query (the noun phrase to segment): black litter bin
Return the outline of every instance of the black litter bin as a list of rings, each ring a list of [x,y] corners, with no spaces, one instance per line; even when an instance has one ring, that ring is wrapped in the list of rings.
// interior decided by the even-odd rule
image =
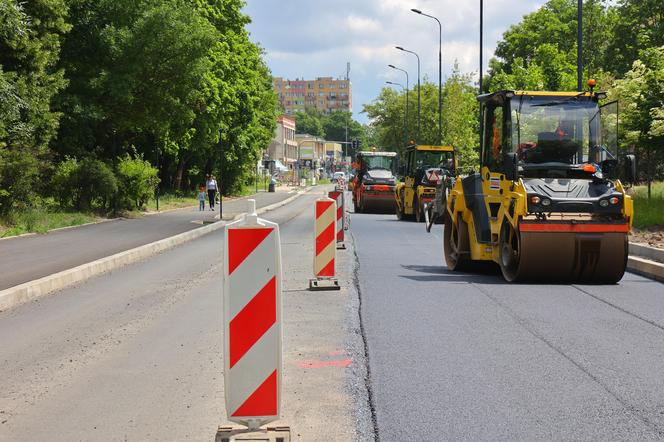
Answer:
[[[276,182],[276,180],[272,179],[269,184],[268,188],[268,192],[275,192]]]

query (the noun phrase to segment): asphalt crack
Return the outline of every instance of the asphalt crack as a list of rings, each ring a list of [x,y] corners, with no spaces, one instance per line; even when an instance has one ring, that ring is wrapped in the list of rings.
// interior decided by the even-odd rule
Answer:
[[[368,404],[371,416],[373,434],[376,442],[380,442],[377,419],[375,399],[371,383],[371,370],[367,339],[362,317],[362,293],[359,279],[360,261],[355,247],[353,247],[353,253],[355,264],[353,271],[353,284],[356,290],[358,297],[358,310],[360,333],[364,350],[365,380],[365,388],[367,392]],[[353,243],[355,243],[355,239],[351,232],[350,236],[353,238]]]
[[[659,329],[664,331],[664,326],[661,325],[654,321],[650,320],[635,313],[625,309],[600,297],[589,292],[573,284],[572,287],[581,292],[596,300],[609,306],[617,310],[635,318]]]
[[[521,327],[534,337],[542,342],[565,359],[588,377],[619,403],[630,413],[642,422],[660,437],[664,437],[664,430],[645,416],[641,415],[635,406],[634,406],[604,383],[579,362],[566,353],[560,348],[537,331],[528,321],[521,317],[508,306],[499,300],[480,285],[471,282],[470,284],[476,288],[484,295],[504,311]]]

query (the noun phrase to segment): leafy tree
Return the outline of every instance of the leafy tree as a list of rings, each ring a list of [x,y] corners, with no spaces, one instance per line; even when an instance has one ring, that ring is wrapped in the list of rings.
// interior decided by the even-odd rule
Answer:
[[[134,147],[147,156],[154,157],[156,145],[166,137],[178,139],[183,137],[195,115],[193,109],[198,102],[196,92],[208,67],[207,51],[217,38],[216,30],[202,17],[192,13],[191,6],[182,1],[172,0],[71,0],[71,19],[74,27],[64,42],[60,65],[66,70],[70,85],[58,100],[59,108],[66,113],[56,148],[61,155],[69,154],[80,156],[90,152],[110,160]]]
[[[60,115],[51,109],[51,100],[66,84],[62,71],[56,68],[62,35],[70,29],[65,20],[68,11],[64,0],[36,0],[28,2],[21,2],[14,0],[0,0],[0,215],[7,214],[16,204],[27,205],[35,190],[38,190],[39,177],[48,163],[48,145],[57,130]]]
[[[319,137],[325,137],[325,129],[323,126],[322,120],[323,116],[320,112],[308,109],[306,112],[297,112],[294,116],[296,122],[297,132]]]
[[[639,153],[640,163],[648,184],[648,197],[651,197],[651,184],[654,179],[664,179],[664,169],[661,165],[664,161],[664,47],[659,48],[651,48],[641,51],[641,57],[633,63],[631,70],[626,73],[623,79],[616,80],[611,91],[611,97],[619,100],[621,104],[621,124],[622,138],[626,144],[633,147]]]
[[[438,137],[438,85],[425,80],[421,85],[421,132],[417,138],[417,93],[411,91],[408,118],[405,125],[406,92],[398,92],[390,88],[384,88],[375,100],[364,108],[371,122],[375,137],[380,145],[389,150],[394,150],[403,154],[407,132],[408,138],[421,144],[440,144]],[[477,148],[478,144],[478,106],[475,89],[470,76],[461,73],[456,63],[452,74],[446,81],[443,88],[443,144],[454,145],[460,155],[462,168],[468,169],[476,166],[478,158]]]
[[[203,99],[197,112],[193,127],[196,131],[191,143],[202,153],[205,161],[203,169],[209,171],[221,167],[222,191],[226,194],[238,191],[250,176],[263,149],[267,148],[273,136],[278,114],[277,97],[273,90],[271,75],[262,58],[262,50],[249,40],[248,34],[244,27],[251,20],[240,11],[245,2],[237,0],[196,0],[197,10],[215,26],[220,38],[209,50],[209,57],[212,64],[201,87]],[[188,169],[189,159],[180,157],[179,163],[183,170]],[[219,165],[219,151],[223,152],[223,164]]]
[[[633,67],[633,61],[640,57],[639,52],[645,48],[660,47],[664,44],[664,3],[659,0],[619,0],[618,7],[614,10],[613,31],[611,37],[606,39],[608,45],[604,62],[606,69],[613,72],[617,75],[623,75]]]
[[[495,53],[496,57],[490,61],[490,74],[487,83],[489,90],[494,91],[503,88],[526,88],[532,90],[576,90],[577,48],[577,0],[550,0],[538,10],[525,16],[521,22],[512,26],[503,35],[503,39],[499,42]],[[615,10],[607,0],[585,0],[584,5],[584,41],[583,59],[586,69],[585,74],[586,78],[602,76],[603,66],[616,17]]]

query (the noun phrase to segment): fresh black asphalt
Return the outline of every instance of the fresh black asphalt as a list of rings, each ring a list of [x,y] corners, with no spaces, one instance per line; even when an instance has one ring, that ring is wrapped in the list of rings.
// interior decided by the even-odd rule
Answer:
[[[368,349],[371,391],[379,440],[385,441],[402,440],[636,440],[664,440],[664,285],[629,273],[618,285],[598,286],[506,284],[498,271],[472,274],[449,272],[442,257],[442,228],[436,225],[429,235],[422,224],[397,221],[394,215],[353,214],[351,226],[358,256],[363,326]]]

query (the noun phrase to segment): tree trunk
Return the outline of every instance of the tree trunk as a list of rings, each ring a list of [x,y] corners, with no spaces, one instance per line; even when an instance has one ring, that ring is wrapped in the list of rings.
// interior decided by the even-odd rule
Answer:
[[[183,176],[186,163],[183,157],[180,157],[178,164],[175,180],[174,187],[177,190],[181,190]]]
[[[648,201],[652,200],[651,199],[651,191],[653,174],[652,171],[652,162],[651,157],[652,149],[650,148],[649,147],[647,156],[648,160],[647,173],[647,179],[648,197]]]

